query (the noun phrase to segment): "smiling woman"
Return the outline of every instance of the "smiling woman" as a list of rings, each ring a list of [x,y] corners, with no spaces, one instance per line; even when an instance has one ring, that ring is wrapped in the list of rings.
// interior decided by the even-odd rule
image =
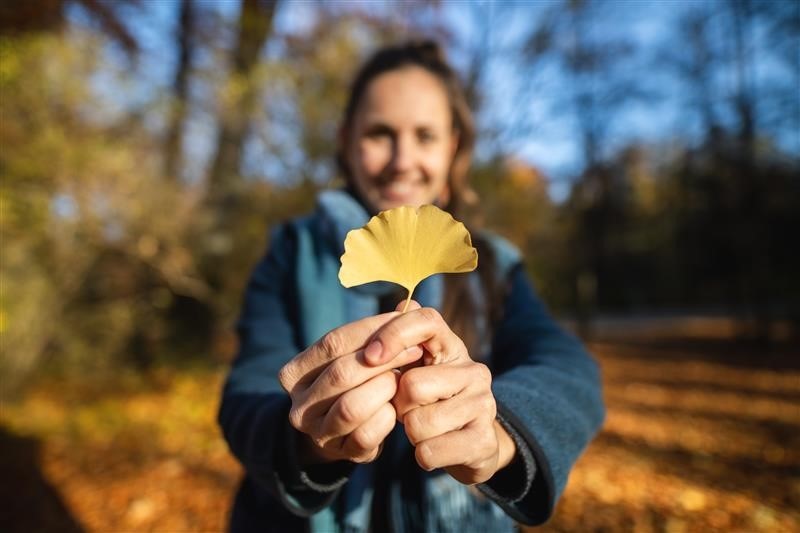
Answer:
[[[461,208],[472,195],[467,182],[467,171],[470,164],[475,138],[473,118],[457,76],[445,61],[438,47],[434,43],[424,42],[414,46],[386,48],[375,54],[360,70],[353,83],[340,131],[337,157],[340,168],[351,188],[372,213],[401,205],[421,205],[428,203],[445,208],[461,219]]]
[[[406,67],[382,74],[369,84],[353,117],[348,120],[341,135],[352,182],[359,193],[373,210],[380,211],[403,205],[418,207],[427,204],[446,205],[449,197],[448,182],[449,167],[458,144],[458,133],[453,127],[453,121],[445,88],[436,77],[420,67]]]
[[[404,205],[419,209],[433,203],[458,218],[470,191],[466,177],[474,140],[472,119],[456,76],[435,44],[423,41],[379,50],[362,68],[354,81],[339,137],[338,160],[349,186],[319,194],[316,212],[280,227],[249,285],[239,326],[240,350],[225,387],[219,419],[229,445],[247,472],[231,515],[233,531],[514,531],[516,522],[538,525],[550,516],[572,465],[602,422],[603,410],[597,367],[580,343],[555,325],[527,280],[518,250],[497,235],[471,229],[479,260],[477,270],[464,274],[434,274],[419,283],[405,313],[404,296],[382,282],[342,288],[337,277],[346,234],[379,212]],[[443,247],[444,230],[428,229],[432,243]]]

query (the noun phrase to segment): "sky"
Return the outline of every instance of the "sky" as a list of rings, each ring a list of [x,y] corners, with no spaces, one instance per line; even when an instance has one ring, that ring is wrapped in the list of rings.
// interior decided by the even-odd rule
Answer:
[[[578,173],[582,165],[580,145],[577,141],[574,117],[558,93],[568,90],[565,80],[551,65],[534,72],[522,71],[517,55],[505,52],[515,48],[537,20],[557,1],[504,2],[487,0],[478,2],[444,1],[441,7],[442,19],[455,37],[454,41],[462,46],[483,46],[488,48],[490,57],[484,82],[485,102],[478,121],[510,131],[515,117],[524,116],[531,129],[523,134],[505,134],[503,141],[504,149],[541,170],[550,178],[550,193],[555,201],[563,200],[569,192],[570,177]],[[606,142],[612,149],[623,145],[631,139],[652,143],[668,141],[671,136],[691,137],[697,133],[686,119],[675,78],[654,65],[653,57],[643,57],[639,65],[633,65],[662,96],[639,103],[632,99],[608,126]],[[119,105],[135,106],[158,98],[161,93],[168,93],[176,63],[172,36],[177,22],[178,1],[152,0],[144,3],[145,9],[129,18],[129,27],[141,43],[143,50],[134,87],[124,93],[126,100]],[[629,39],[641,50],[651,50],[661,43],[669,42],[669,32],[682,8],[690,4],[689,0],[640,1],[636,0],[607,0],[599,17],[604,23],[589,29],[602,37],[617,36]],[[215,145],[216,129],[215,118],[207,109],[190,117],[185,144],[188,176],[200,175]],[[311,25],[317,2],[296,0],[280,4],[275,23],[278,32],[301,33]],[[222,18],[233,20],[238,16],[239,1],[203,2]],[[95,86],[112,101],[120,95],[108,76],[100,75]],[[789,132],[780,140],[787,149],[800,151],[800,134]],[[457,45],[449,54],[455,66],[465,66]],[[108,52],[116,64],[125,65],[120,51],[112,47]],[[370,10],[391,9],[385,1],[369,2]],[[79,9],[69,15],[74,22],[87,23]],[[163,114],[154,114],[152,127],[158,130]],[[531,88],[532,96],[521,98],[520,93]],[[339,2],[350,8],[354,2]]]

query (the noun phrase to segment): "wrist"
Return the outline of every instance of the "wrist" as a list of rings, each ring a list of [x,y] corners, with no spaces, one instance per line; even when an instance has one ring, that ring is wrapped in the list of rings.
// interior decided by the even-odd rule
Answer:
[[[498,453],[497,472],[510,464],[513,460],[517,452],[516,445],[512,438],[496,418],[493,423],[497,438],[498,444]]]

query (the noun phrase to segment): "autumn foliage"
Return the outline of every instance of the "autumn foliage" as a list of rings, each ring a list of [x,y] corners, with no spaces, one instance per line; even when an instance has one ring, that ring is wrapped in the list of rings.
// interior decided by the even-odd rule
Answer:
[[[487,227],[516,243],[545,302],[589,340],[603,367],[609,415],[605,429],[579,462],[550,531],[791,531],[800,529],[797,342],[800,317],[800,256],[796,242],[800,223],[800,99],[797,94],[800,11],[795,2],[675,2],[676,16],[663,24],[664,42],[616,20],[621,2],[467,3],[456,15],[447,2],[403,2],[369,10],[370,3],[242,2],[34,0],[0,5],[0,419],[0,463],[3,469],[1,530],[221,530],[239,472],[218,434],[214,418],[222,372],[237,350],[233,328],[249,274],[267,245],[270,228],[312,207],[316,191],[341,184],[334,157],[337,131],[353,70],[373,47],[418,33],[440,38],[462,74],[481,130],[471,180],[470,227]],[[561,170],[544,171],[564,136],[573,141],[573,160]],[[672,113],[678,127],[647,136],[636,133],[635,122],[655,122]],[[651,326],[667,316],[679,324],[668,343],[654,334]],[[724,335],[691,321],[697,316],[728,320]],[[530,139],[552,141],[553,153],[524,154]],[[513,42],[502,28],[517,19],[532,21]],[[629,335],[604,341],[613,328]]]

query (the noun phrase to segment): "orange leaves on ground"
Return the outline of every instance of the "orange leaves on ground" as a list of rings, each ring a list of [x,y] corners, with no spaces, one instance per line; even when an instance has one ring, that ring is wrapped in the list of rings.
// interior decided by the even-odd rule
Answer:
[[[668,347],[616,343],[591,346],[602,366],[608,415],[604,430],[577,463],[553,519],[538,532],[602,531],[775,532],[800,531],[800,419],[800,371],[792,353],[772,355],[733,352],[741,349],[732,343],[695,347],[678,344]],[[214,421],[223,371],[219,370],[164,376],[159,387],[126,385],[90,395],[56,384],[40,387],[19,404],[4,406],[0,421],[0,460],[15,460],[12,498],[28,492],[30,504],[14,520],[44,514],[40,529],[69,531],[57,515],[67,511],[81,527],[91,531],[126,530],[223,531],[241,469],[231,457]],[[62,511],[26,485],[45,482],[63,503]]]

